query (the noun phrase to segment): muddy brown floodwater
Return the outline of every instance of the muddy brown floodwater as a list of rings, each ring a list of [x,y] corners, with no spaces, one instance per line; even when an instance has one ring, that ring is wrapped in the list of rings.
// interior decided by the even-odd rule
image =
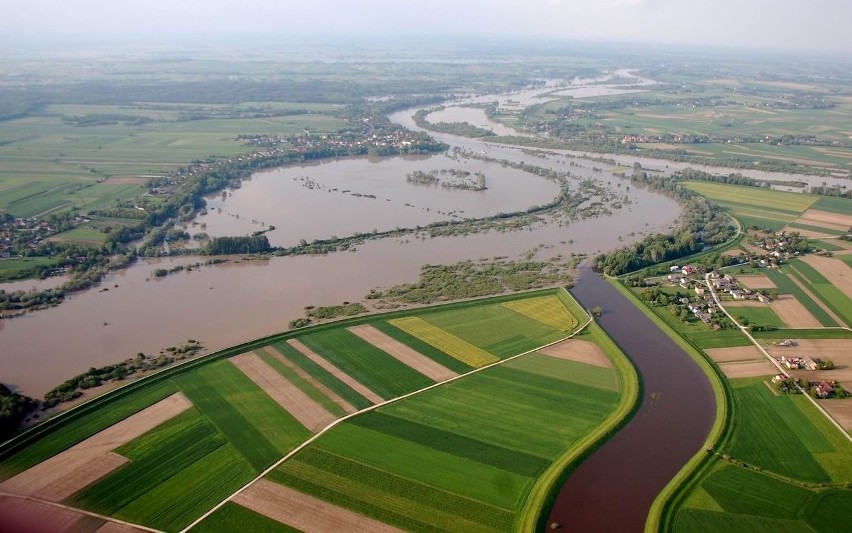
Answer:
[[[714,422],[715,399],[709,380],[694,360],[611,284],[587,268],[582,271],[572,292],[586,308],[601,307],[604,312],[599,322],[635,365],[643,385],[641,406],[627,425],[577,467],[564,484],[551,510],[547,524],[558,523],[561,531],[642,532],[651,504],[664,487],[692,456],[700,451]]]

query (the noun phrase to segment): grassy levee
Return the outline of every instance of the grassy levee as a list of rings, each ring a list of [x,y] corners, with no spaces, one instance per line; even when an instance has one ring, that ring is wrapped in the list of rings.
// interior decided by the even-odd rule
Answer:
[[[545,531],[548,512],[566,479],[582,461],[593,453],[628,422],[639,407],[641,391],[640,378],[633,365],[616,344],[593,320],[587,327],[589,332],[599,344],[613,364],[620,386],[619,400],[612,412],[591,432],[577,440],[571,447],[553,461],[550,465],[536,480],[515,520],[513,530],[518,531]],[[583,312],[578,304],[567,294],[559,298],[573,301],[572,315],[575,311]],[[579,317],[584,314],[574,314]]]
[[[342,319],[302,329],[273,334],[223,349],[164,369],[122,386],[57,415],[0,444],[0,479],[5,479],[28,468],[156,402],[176,390],[172,385],[164,385],[169,391],[158,394],[144,390],[156,384],[166,382],[174,377],[210,363],[274,344],[305,333],[316,333],[340,327],[346,327],[404,316],[416,316],[437,310],[443,311],[476,306],[486,303],[495,304],[521,298],[558,294],[562,289],[552,288],[482,298],[447,304],[438,304],[414,310],[400,310],[377,314]],[[63,434],[53,435],[72,423],[90,415],[98,417],[80,428],[74,428]],[[19,459],[8,461],[16,454],[48,437],[51,441],[46,441],[35,451],[27,451]],[[121,404],[124,409],[117,409],[112,403],[123,399],[131,405]],[[134,399],[136,392],[143,396]]]
[[[694,360],[707,376],[716,399],[716,418],[703,447],[704,450],[715,449],[730,438],[731,421],[730,414],[733,400],[720,369],[713,361],[706,357],[696,344],[679,334],[650,309],[626,287],[618,281],[610,281],[621,292]],[[693,456],[664,488],[656,498],[651,506],[645,527],[646,532],[668,530],[672,523],[674,510],[687,494],[690,487],[700,479],[700,475],[712,462],[713,455],[703,451]]]

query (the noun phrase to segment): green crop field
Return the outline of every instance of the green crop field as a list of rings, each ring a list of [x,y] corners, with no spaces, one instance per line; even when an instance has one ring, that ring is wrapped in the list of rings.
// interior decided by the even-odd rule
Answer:
[[[101,406],[82,418],[59,428],[0,463],[0,480],[4,480],[60,452],[178,391],[172,382],[161,382]]]
[[[187,524],[205,510],[203,503],[209,500],[215,502],[223,490],[221,485],[191,478],[189,483],[180,485],[170,480],[175,478],[187,481],[185,472],[191,469],[201,470],[225,468],[240,481],[246,481],[253,476],[249,465],[231,450],[224,452],[218,450],[230,446],[217,431],[196,409],[191,409],[115,451],[132,460],[127,465],[105,479],[89,487],[69,500],[69,504],[106,515],[121,516],[136,522],[157,523],[166,529],[175,529]],[[154,494],[168,494],[177,505],[168,512],[169,519],[151,515],[138,501],[149,501]],[[233,489],[227,478],[221,480],[224,490]],[[204,495],[195,493],[203,491]]]
[[[285,342],[281,342],[268,347],[267,350],[274,350],[289,360],[297,365],[314,378],[344,399],[352,405],[359,409],[369,407],[372,403],[329,372],[305,356],[300,352]]]
[[[337,328],[317,333],[300,336],[299,340],[337,367],[356,380],[386,399],[392,398],[431,385],[433,381],[343,328]]]
[[[852,516],[849,511],[852,500],[852,491],[848,487],[852,477],[852,444],[802,395],[774,395],[760,379],[738,379],[731,381],[734,401],[734,422],[731,440],[690,491],[677,512],[673,529],[677,531],[716,532],[745,530],[834,531],[839,523],[847,523]]]
[[[799,276],[801,280],[806,282],[813,292],[833,311],[843,319],[845,320],[847,326],[852,326],[852,299],[822,275],[812,266],[798,259],[790,259],[790,267],[793,271],[793,275]]]
[[[331,115],[334,108],[328,105],[294,104],[283,102],[282,106],[319,112],[257,118],[211,118],[190,121],[180,117],[187,109],[148,109],[106,105],[50,105],[44,114],[6,121],[0,136],[0,166],[5,170],[0,183],[0,208],[16,216],[29,217],[56,210],[62,211],[77,207],[84,211],[112,206],[116,200],[134,198],[146,190],[139,184],[115,184],[103,178],[156,175],[213,155],[228,157],[253,150],[236,139],[239,134],[292,134],[308,129],[314,131],[334,131],[346,126],[343,121]],[[115,114],[151,120],[145,123],[131,124],[125,121],[81,126],[68,121],[78,117],[103,115]],[[199,112],[211,113],[217,106],[196,106]]]
[[[524,352],[565,337],[565,332],[512,311],[500,305],[490,304],[455,310],[437,312],[420,315],[422,319],[456,337],[502,358]]]
[[[833,212],[848,215],[852,209],[852,200],[844,198],[834,197],[825,197],[820,197],[820,198],[815,206],[818,210]]]
[[[736,414],[735,429],[729,453],[736,459],[791,478],[818,483],[825,482],[852,482],[852,444],[811,405],[807,398],[801,395],[773,395],[760,379],[732,380]]]
[[[23,258],[10,258],[0,259],[0,280],[5,281],[12,280],[18,278],[20,274],[38,266],[54,266],[59,263],[57,259],[46,257],[25,257]]]
[[[55,242],[72,243],[76,244],[100,246],[105,243],[107,234],[89,225],[80,225],[70,230],[62,232],[50,237],[49,240]]]
[[[388,321],[391,325],[415,337],[471,367],[480,367],[500,360],[493,355],[463,340],[448,333],[442,329],[433,325],[418,317],[407,317]]]
[[[560,331],[569,332],[578,325],[578,321],[566,308],[559,299],[554,296],[544,296],[546,297],[530,298],[508,302],[501,304],[502,306]]]
[[[751,343],[739,329],[726,329],[719,331],[713,331],[693,332],[689,333],[688,338],[694,342],[698,347],[703,349],[722,348],[742,346],[747,346]]]
[[[230,502],[223,506],[209,517],[192,529],[193,533],[231,533],[235,531],[246,533],[300,533],[297,529],[291,528],[237,504]]]
[[[746,325],[755,325],[770,326],[778,328],[782,328],[786,326],[772,309],[768,307],[746,307],[728,306],[727,310],[733,316],[742,324]]]
[[[828,251],[836,251],[843,250],[846,249],[838,245],[833,242],[827,240],[823,240],[811,239],[810,241],[813,245],[817,247],[822,248]]]
[[[439,530],[506,531],[510,528],[534,481],[558,455],[603,420],[619,398],[615,371],[530,353],[503,366],[494,367],[349,420],[336,427],[270,473],[269,479],[412,532]],[[569,411],[559,407],[567,403],[573,407]]]
[[[229,361],[220,361],[200,368],[193,373],[180,376],[174,380],[189,399],[217,428],[257,472],[264,469],[310,435],[308,431]]]
[[[794,214],[802,213],[820,199],[818,196],[780,191],[763,188],[731,185],[711,182],[688,181],[683,183],[688,188],[723,205],[727,203],[736,206],[740,206],[747,211],[759,208],[758,213],[764,213],[763,209]]]
[[[282,362],[265,349],[254,350],[254,354],[259,357],[279,374],[336,417],[342,417],[346,414],[343,408]]]

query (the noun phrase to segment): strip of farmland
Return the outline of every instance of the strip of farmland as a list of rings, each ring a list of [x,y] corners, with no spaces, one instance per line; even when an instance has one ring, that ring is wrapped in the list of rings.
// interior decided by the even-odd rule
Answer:
[[[529,298],[507,302],[500,305],[505,308],[509,309],[560,331],[566,332],[570,331],[578,325],[578,320],[568,310],[556,296],[545,296],[543,297]]]
[[[448,333],[442,329],[432,325],[418,317],[408,317],[391,320],[390,323],[400,329],[422,340],[440,350],[473,367],[481,367],[499,360],[497,357],[481,349],[466,341]]]
[[[193,406],[182,393],[177,393],[119,422],[76,445],[1,483],[0,490],[23,495],[37,495],[43,492],[45,496],[61,499],[84,488],[109,472],[105,467],[110,466],[116,468],[122,464],[117,461],[99,461],[111,451],[143,434],[187,409]],[[99,464],[98,468],[93,468],[94,464]]]
[[[287,343],[315,363],[330,373],[335,377],[360,394],[365,398],[374,404],[382,403],[384,399],[342,371],[305,345],[297,339],[289,339]]]
[[[256,355],[252,353],[248,353],[233,357],[229,360],[274,400],[310,430],[316,432],[334,421],[337,418],[284,378]]]
[[[349,331],[380,349],[412,368],[438,383],[459,375],[402,343],[392,338],[368,324],[349,328]]]
[[[255,351],[264,361],[265,361],[281,373],[287,379],[293,381],[287,374],[296,376],[296,378],[302,381],[319,393],[336,404],[345,413],[352,413],[358,410],[343,398],[302,368],[282,355],[280,352],[270,347],[266,347]],[[288,373],[284,375],[281,370],[282,366],[287,369]]]
[[[401,530],[288,488],[265,480],[260,480],[234,498],[235,502],[277,521],[304,531],[345,531],[355,533],[395,533]]]

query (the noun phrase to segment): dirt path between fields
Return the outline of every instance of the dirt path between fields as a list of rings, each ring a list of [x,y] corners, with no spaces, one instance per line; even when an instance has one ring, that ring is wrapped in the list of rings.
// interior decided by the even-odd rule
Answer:
[[[140,436],[193,406],[182,393],[176,393],[105,429],[72,447],[22,472],[0,484],[0,491],[30,496],[36,496],[54,501],[65,499],[105,476],[126,462],[126,459],[110,452],[122,445]]]
[[[436,382],[447,381],[458,374],[391,337],[370,325],[366,324],[346,329],[362,339],[392,356],[396,359]]]
[[[254,353],[247,353],[230,358],[230,361],[283,408],[302,424],[313,432],[317,432],[338,418],[328,411],[280,374]]]
[[[321,356],[296,339],[291,339],[286,342],[330,373],[371,402],[375,404],[381,403],[385,401],[383,398],[329,362]]]
[[[286,487],[266,480],[261,479],[233,498],[233,501],[245,507],[279,522],[309,533],[314,532],[344,531],[348,533],[394,533],[402,531],[391,526]]]

